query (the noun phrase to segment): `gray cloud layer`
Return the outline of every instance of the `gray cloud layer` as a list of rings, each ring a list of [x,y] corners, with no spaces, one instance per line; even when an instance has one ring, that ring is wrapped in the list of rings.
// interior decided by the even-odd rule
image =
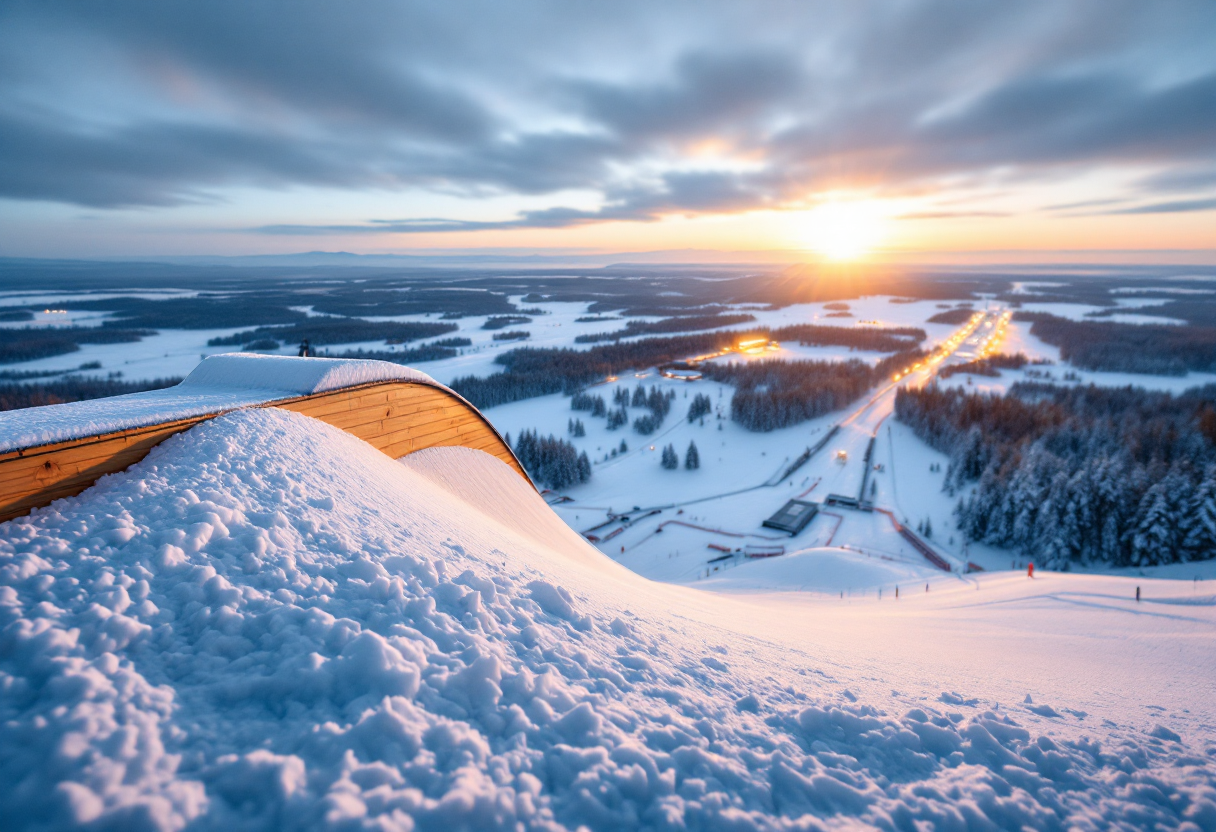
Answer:
[[[991,177],[1036,179],[1102,167],[1144,167],[1159,171],[1141,182],[1142,212],[1211,208],[1216,162],[1216,5],[1206,1],[1151,4],[1113,0],[995,4],[969,2],[600,4],[456,3],[443,4],[267,2],[4,4],[0,14],[0,197],[106,208],[167,205],[222,198],[226,188],[315,186],[397,190],[419,188],[458,194],[546,194],[575,189],[599,194],[600,210],[535,210],[501,222],[419,219],[351,226],[264,225],[260,233],[463,231],[489,228],[556,227],[612,219],[649,220],[668,213],[718,212],[778,205],[824,187],[861,182],[898,190]],[[713,138],[748,163],[730,166],[694,160],[689,148]]]

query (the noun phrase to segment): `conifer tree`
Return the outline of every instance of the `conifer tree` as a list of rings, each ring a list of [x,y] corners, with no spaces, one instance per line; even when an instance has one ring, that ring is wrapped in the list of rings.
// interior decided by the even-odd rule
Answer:
[[[1174,558],[1169,501],[1163,482],[1159,482],[1148,490],[1142,499],[1137,523],[1131,539],[1132,565],[1145,566],[1170,562]]]
[[[699,454],[695,442],[691,442],[686,452],[685,461],[685,468],[689,470],[696,470],[700,468]]]
[[[669,444],[663,448],[661,455],[661,465],[664,469],[673,470],[677,469],[679,466],[678,456],[673,445]]]
[[[1216,466],[1209,466],[1206,470],[1203,479],[1191,499],[1187,513],[1190,518],[1190,527],[1184,543],[1185,551],[1189,559],[1204,559],[1216,557]]]

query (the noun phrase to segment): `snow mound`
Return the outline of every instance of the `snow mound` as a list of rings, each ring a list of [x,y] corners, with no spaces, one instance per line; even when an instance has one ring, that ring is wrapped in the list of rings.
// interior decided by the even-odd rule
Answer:
[[[903,585],[906,591],[919,584],[941,579],[944,573],[929,565],[878,557],[851,550],[821,547],[809,549],[778,557],[753,560],[732,568],[717,577],[701,582],[700,586],[717,591],[740,591],[795,590],[834,593],[877,588],[892,588]]]
[[[167,440],[140,463],[79,495],[0,526],[0,803],[12,828],[504,830],[917,828],[1213,828],[1216,805],[1212,757],[1178,719],[1154,711],[1161,731],[1106,729],[1095,714],[1083,736],[1063,720],[937,689],[914,705],[884,696],[899,668],[851,667],[829,655],[829,639],[792,624],[797,608],[649,583],[559,534],[510,468],[464,452],[438,452],[400,464],[346,433],[298,414],[261,408],[228,414]]]
[[[235,353],[211,356],[202,361],[179,385],[165,389],[78,402],[17,410],[0,413],[0,453],[14,450],[222,412],[288,398],[372,382],[401,380],[436,384],[428,375],[408,367],[381,361],[346,359],[302,358]]]
[[[458,447],[435,447],[418,451],[402,458],[400,462],[469,505],[473,509],[542,545],[558,549],[593,566],[602,567],[606,560],[555,514],[535,489],[497,458],[480,450]]]
[[[368,383],[399,380],[435,383],[428,375],[412,368],[384,361],[352,359],[322,358],[302,359],[290,356],[243,353],[227,353],[207,357],[181,382],[183,388],[233,388],[284,391],[300,395],[319,393]]]

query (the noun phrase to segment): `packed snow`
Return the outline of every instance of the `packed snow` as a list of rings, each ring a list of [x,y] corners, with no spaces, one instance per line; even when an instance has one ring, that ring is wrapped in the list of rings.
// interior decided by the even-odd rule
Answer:
[[[712,592],[647,581],[581,543],[507,465],[464,449],[434,449],[400,464],[330,425],[273,408],[224,415],[166,441],[135,467],[0,528],[0,801],[14,828],[233,829],[817,829],[999,829],[1216,828],[1216,602],[1210,586],[1158,580],[1137,604],[1130,579],[1076,575],[945,577],[882,600],[767,591],[736,569]],[[794,569],[814,583],[816,558],[833,560],[838,574],[850,553],[818,551],[761,569]]]
[[[178,385],[163,389],[85,401],[0,412],[0,453],[15,450],[216,413],[284,399],[373,382],[399,380],[435,384],[428,375],[408,367],[380,361],[325,359],[298,360],[293,358],[252,354],[224,354],[206,358]]]
[[[212,356],[202,362],[181,382],[184,388],[234,387],[282,391],[298,395],[314,394],[368,383],[390,381],[408,381],[434,383],[430,376],[416,369],[388,362],[368,360],[319,358],[302,361],[292,357],[251,353],[234,353]]]

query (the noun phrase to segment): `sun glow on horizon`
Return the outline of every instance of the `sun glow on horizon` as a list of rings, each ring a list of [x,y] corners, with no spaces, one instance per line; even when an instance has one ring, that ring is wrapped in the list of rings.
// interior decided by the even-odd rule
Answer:
[[[839,261],[855,260],[865,257],[883,242],[888,235],[889,207],[876,200],[858,199],[854,200],[831,200],[816,207],[805,214],[808,225],[803,235],[804,243],[830,260]]]

